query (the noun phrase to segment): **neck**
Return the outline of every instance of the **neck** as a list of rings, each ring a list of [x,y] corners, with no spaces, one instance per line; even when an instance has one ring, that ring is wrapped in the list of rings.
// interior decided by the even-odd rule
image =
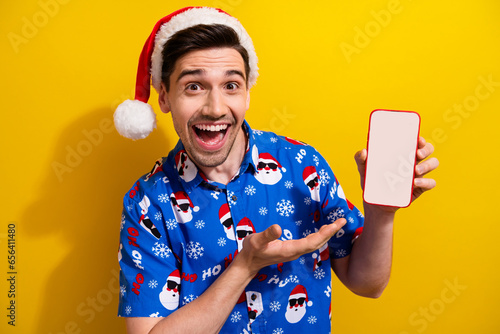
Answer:
[[[199,167],[204,174],[209,180],[217,182],[223,184],[228,184],[236,174],[240,167],[244,157],[246,151],[247,143],[247,137],[242,127],[239,132],[231,150],[226,160],[221,165],[214,167]]]

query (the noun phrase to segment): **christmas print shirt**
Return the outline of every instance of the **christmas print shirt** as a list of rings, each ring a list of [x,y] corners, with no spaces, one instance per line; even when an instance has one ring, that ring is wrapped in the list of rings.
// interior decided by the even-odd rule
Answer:
[[[302,256],[296,260],[263,268],[248,285],[223,326],[221,333],[287,333],[308,332],[326,333],[330,331],[331,305],[331,258],[341,258],[350,254],[352,244],[362,230],[363,216],[346,198],[342,189],[326,161],[314,148],[297,141],[268,132],[252,130],[245,121],[244,127],[248,137],[248,147],[238,174],[226,185],[207,180],[188,157],[180,141],[167,157],[157,161],[151,171],[138,180],[124,197],[118,258],[121,267],[119,317],[164,317],[199,297],[223,272],[242,248],[243,239],[249,234],[261,232],[274,223],[280,224],[283,232],[280,240],[300,239],[343,216],[347,221],[346,225],[319,250]]]

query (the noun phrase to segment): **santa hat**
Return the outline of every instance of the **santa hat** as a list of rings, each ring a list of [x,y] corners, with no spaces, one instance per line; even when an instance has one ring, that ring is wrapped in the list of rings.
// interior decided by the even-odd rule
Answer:
[[[319,176],[317,174],[316,168],[313,166],[307,166],[309,167],[305,167],[303,173],[303,179],[305,183],[306,184],[307,184],[316,177],[318,177],[319,180]]]
[[[232,219],[229,207],[230,206],[226,203],[225,203],[220,207],[219,212],[219,216],[221,223],[223,223],[227,220]]]
[[[307,306],[311,307],[313,303],[312,301],[309,301],[307,291],[304,286],[300,285],[297,285],[292,291],[290,294],[289,299],[294,299],[305,298],[305,300],[307,304]]]
[[[186,193],[182,191],[180,191],[175,193],[170,197],[174,197],[173,198],[179,207],[183,204],[189,204],[189,208],[190,206],[194,212],[198,212],[199,211],[199,207],[198,206],[194,206],[192,202]]]
[[[167,281],[173,281],[178,284],[180,284],[180,273],[178,269],[176,269],[171,273],[167,279]]]
[[[253,224],[249,218],[245,217],[241,219],[237,226],[237,231],[245,231],[254,233],[256,232]]]
[[[150,82],[159,93],[162,80],[163,57],[162,53],[166,43],[175,33],[199,24],[211,25],[216,24],[225,25],[235,30],[242,45],[248,53],[250,70],[248,80],[249,89],[255,84],[258,75],[257,58],[251,38],[238,20],[220,9],[205,7],[187,7],[176,11],[158,21],[144,46],[140,56],[136,80],[135,99],[126,101],[119,105],[114,114],[115,127],[122,136],[135,140],[145,138],[156,126],[156,116],[151,106],[147,104],[150,94]]]
[[[262,162],[267,164],[272,163],[276,164],[282,171],[282,172],[286,172],[286,169],[270,154],[266,152],[264,153],[259,154],[259,162]]]

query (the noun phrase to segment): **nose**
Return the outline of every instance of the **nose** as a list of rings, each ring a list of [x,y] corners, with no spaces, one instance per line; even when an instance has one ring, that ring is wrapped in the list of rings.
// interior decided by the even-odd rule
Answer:
[[[205,105],[203,109],[203,114],[211,117],[215,119],[220,118],[226,114],[227,108],[222,92],[216,88],[212,88],[207,95],[207,99]]]

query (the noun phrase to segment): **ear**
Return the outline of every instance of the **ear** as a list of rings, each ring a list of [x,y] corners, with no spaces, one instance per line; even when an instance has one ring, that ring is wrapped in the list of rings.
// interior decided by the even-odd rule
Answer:
[[[161,85],[158,100],[160,108],[163,113],[167,113],[170,112],[171,108],[170,107],[170,103],[168,97],[168,95],[165,84],[162,81]]]

